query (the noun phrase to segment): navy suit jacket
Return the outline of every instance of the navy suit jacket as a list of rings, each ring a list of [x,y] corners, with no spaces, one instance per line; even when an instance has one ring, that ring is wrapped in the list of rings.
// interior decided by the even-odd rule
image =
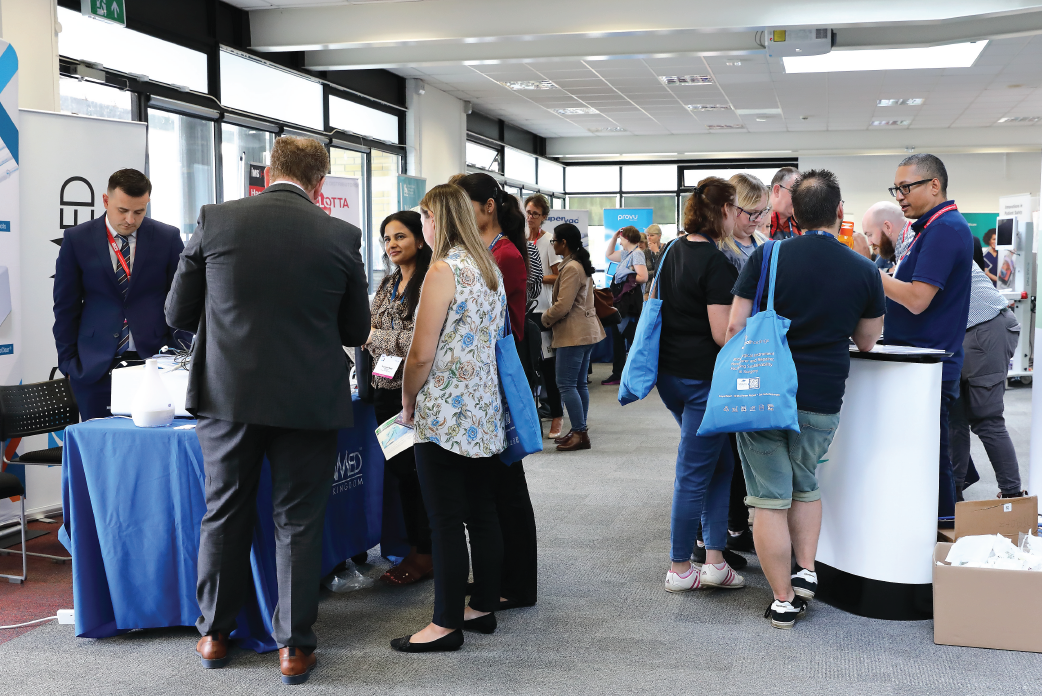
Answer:
[[[106,231],[105,215],[66,230],[56,264],[53,293],[55,322],[53,328],[60,372],[73,379],[86,383],[94,383],[106,375],[115,356],[120,329],[126,316],[138,354],[149,358],[165,345],[175,345],[173,330],[167,325],[164,315],[164,304],[184,246],[178,229],[146,217],[138,229],[134,261],[127,296],[123,297],[112,265]]]

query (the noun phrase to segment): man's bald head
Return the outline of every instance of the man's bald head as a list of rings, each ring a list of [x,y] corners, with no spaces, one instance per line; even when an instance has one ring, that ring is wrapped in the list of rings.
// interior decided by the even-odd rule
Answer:
[[[889,259],[893,256],[893,252],[897,242],[898,236],[906,224],[906,220],[900,207],[891,201],[881,201],[871,206],[865,213],[862,222],[862,229],[871,243],[879,249],[881,255]]]

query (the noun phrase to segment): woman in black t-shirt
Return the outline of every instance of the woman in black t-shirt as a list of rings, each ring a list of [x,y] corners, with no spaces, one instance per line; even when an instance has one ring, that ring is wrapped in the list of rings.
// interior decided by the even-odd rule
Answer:
[[[739,274],[724,254],[717,249],[717,242],[733,232],[737,214],[734,185],[716,177],[703,178],[689,199],[684,213],[684,235],[665,251],[658,270],[657,296],[663,300],[658,383],[658,393],[681,427],[671,521],[671,566],[665,580],[666,591],[679,592],[705,587],[738,588],[745,582],[725,561],[722,554],[727,538],[729,491],[734,462],[726,434],[702,437],[696,434],[705,412],[716,356],[725,340],[733,286]],[[706,545],[706,560],[700,571],[690,563],[701,519]]]

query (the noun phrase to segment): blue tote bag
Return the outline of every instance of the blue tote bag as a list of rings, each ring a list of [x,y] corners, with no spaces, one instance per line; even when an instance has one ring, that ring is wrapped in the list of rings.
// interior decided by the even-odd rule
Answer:
[[[725,433],[770,430],[791,430],[799,433],[796,399],[798,383],[796,370],[786,336],[791,321],[775,313],[774,305],[778,256],[778,243],[772,240],[765,245],[759,282],[751,315],[744,329],[734,336],[718,353],[705,414],[697,434],[703,436]],[[767,309],[758,313],[769,262],[770,278]]]
[[[649,293],[649,298],[644,304],[635,332],[634,338],[621,376],[618,397],[620,404],[624,405],[645,398],[656,384],[658,371],[660,338],[662,323],[662,300],[653,297],[661,274],[657,274]],[[676,243],[675,242],[667,247],[659,266],[661,270],[670,250]]]
[[[519,461],[529,454],[542,451],[542,432],[538,414],[532,392],[518,355],[510,327],[509,310],[507,310],[505,329],[505,337],[496,342],[495,349],[500,386],[504,404],[506,449],[498,455],[502,461],[508,465]]]

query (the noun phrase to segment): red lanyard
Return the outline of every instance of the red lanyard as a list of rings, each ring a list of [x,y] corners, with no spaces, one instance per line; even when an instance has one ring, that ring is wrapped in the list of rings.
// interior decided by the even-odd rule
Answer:
[[[116,258],[125,272],[129,281],[131,274],[129,267],[111,233],[106,223],[106,232],[108,241],[116,256]]]
[[[937,218],[946,213],[957,209],[956,203],[952,203],[933,214],[923,227],[922,231],[915,237],[901,258],[898,263],[902,262],[908,255],[919,240],[924,234],[926,230]]]

